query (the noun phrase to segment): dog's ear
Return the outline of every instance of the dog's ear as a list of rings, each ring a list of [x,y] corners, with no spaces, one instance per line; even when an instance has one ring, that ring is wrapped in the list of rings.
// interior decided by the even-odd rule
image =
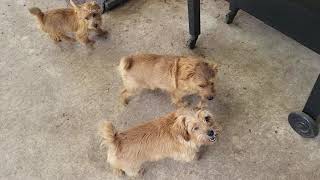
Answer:
[[[186,122],[186,118],[184,116],[181,116],[177,117],[173,126],[174,132],[179,135],[182,136],[185,141],[189,141],[190,140],[190,136],[187,130]]]
[[[79,6],[75,4],[73,0],[70,0],[70,4],[72,5],[74,9],[79,10]]]

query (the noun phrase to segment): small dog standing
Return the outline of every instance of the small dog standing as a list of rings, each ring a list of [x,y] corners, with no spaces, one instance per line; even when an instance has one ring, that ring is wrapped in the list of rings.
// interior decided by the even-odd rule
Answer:
[[[172,56],[166,55],[144,54],[139,54],[137,55],[132,55],[121,58],[119,68],[121,74],[124,86],[124,89],[121,94],[123,103],[128,105],[129,98],[144,89],[152,89],[150,90],[159,89],[164,90],[170,93],[173,103],[177,105],[182,104],[182,98],[187,95],[196,94],[200,95],[202,104],[207,99],[212,100],[215,95],[214,81],[217,73],[218,72],[216,64],[209,64],[194,57]]]
[[[93,46],[94,42],[93,40],[89,39],[89,32],[94,31],[101,36],[107,34],[107,31],[102,30],[101,27],[102,21],[101,17],[102,11],[99,5],[95,2],[88,2],[81,5],[77,5],[71,0],[70,3],[74,8],[64,8],[60,9],[50,10],[46,12],[42,12],[39,8],[35,7],[29,9],[30,13],[36,16],[39,22],[41,28],[44,32],[48,33],[51,39],[56,43],[62,41],[63,39],[69,41],[77,41],[73,38],[68,36],[67,33],[74,32],[77,40],[83,44],[89,46]]]
[[[166,158],[170,158],[187,162],[198,159],[198,154],[199,150],[202,145],[212,145],[216,140],[216,136],[221,129],[219,125],[208,111],[203,109],[192,110],[190,109],[181,109],[177,111],[160,118],[132,128],[122,132],[117,132],[111,122],[104,122],[100,128],[100,134],[104,140],[101,142],[109,147],[108,154],[108,161],[117,175],[122,175],[125,173],[129,176],[136,176],[142,173],[141,167],[144,162],[160,160]]]

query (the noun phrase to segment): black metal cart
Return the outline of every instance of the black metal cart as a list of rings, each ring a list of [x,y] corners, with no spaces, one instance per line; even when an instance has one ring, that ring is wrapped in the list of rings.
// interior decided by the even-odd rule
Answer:
[[[241,9],[256,17],[271,26],[289,36],[318,53],[320,54],[320,38],[319,34],[320,30],[320,0],[267,0],[263,1],[255,0],[230,0],[230,11],[226,16],[226,23],[228,24],[232,23],[239,9]],[[320,114],[320,74],[314,86],[302,112],[296,112],[290,113],[288,117],[289,123],[294,130],[303,137],[310,138],[317,136],[319,132]],[[196,42],[200,33],[200,0],[188,0],[189,29],[190,37],[187,44],[190,49],[195,48]]]

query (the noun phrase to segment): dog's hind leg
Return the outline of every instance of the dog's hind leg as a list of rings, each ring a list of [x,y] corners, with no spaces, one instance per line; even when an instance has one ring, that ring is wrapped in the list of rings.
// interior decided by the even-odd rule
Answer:
[[[127,175],[131,177],[135,177],[143,175],[143,171],[144,173],[143,168],[142,170],[140,166],[136,166],[134,167],[128,167],[125,169],[124,170]]]
[[[74,42],[77,40],[64,34],[61,34],[61,38],[67,40],[65,41]]]
[[[123,89],[121,93],[121,102],[125,105],[127,105],[129,102],[131,97],[135,94],[136,94],[135,91],[126,89]]]
[[[122,170],[117,168],[113,168],[113,174],[117,176],[124,176],[125,174],[126,173]]]
[[[61,38],[61,36],[57,34],[49,33],[49,37],[55,42],[53,43],[58,43],[62,41]]]

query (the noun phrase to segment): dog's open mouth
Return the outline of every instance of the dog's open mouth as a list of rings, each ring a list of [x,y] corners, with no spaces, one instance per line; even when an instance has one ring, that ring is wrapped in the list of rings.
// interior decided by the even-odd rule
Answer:
[[[216,137],[214,136],[213,136],[209,138],[210,143],[211,142],[215,142],[216,141]]]

